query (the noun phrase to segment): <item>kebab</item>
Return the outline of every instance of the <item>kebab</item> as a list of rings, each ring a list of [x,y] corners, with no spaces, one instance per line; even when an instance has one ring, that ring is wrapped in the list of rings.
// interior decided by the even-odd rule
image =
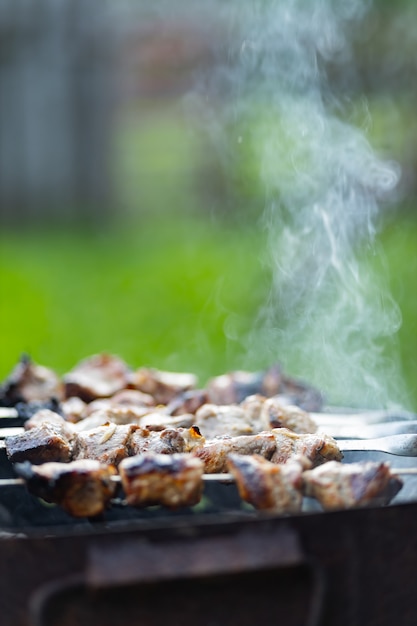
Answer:
[[[229,474],[205,475],[202,461],[188,454],[177,454],[167,455],[149,452],[121,460],[118,475],[115,468],[92,460],[81,460],[64,463],[52,462],[34,466],[27,462],[15,466],[17,474],[23,478],[1,480],[0,485],[25,484],[30,493],[47,501],[58,504],[71,515],[77,517],[92,517],[100,514],[110,506],[119,483],[123,488],[126,504],[137,507],[161,505],[171,509],[198,504],[202,496],[204,482],[208,480],[235,482],[242,500],[252,505],[256,510],[283,515],[301,513],[305,496],[315,499],[325,511],[388,504],[401,488],[402,484],[399,474],[413,473],[413,469],[391,470],[387,463],[371,462],[354,463],[345,465],[335,461],[311,469],[311,462],[302,456],[291,459],[283,465],[277,465],[258,455],[242,455],[230,454],[227,459]]]
[[[205,390],[195,389],[196,379],[193,375],[166,373],[147,368],[132,372],[121,359],[107,355],[97,355],[83,361],[64,377],[62,385],[54,384],[64,418],[57,415],[52,419],[51,412],[37,414],[26,422],[26,428],[35,432],[17,439],[7,438],[6,445],[9,457],[13,461],[26,459],[36,463],[63,461],[68,464],[71,459],[84,460],[94,459],[108,467],[121,466],[125,462],[140,458],[151,452],[170,456],[184,452],[202,464],[206,473],[226,472],[230,458],[258,455],[268,467],[285,469],[270,473],[283,476],[300,474],[285,463],[302,453],[310,460],[304,462],[317,465],[334,460],[339,461],[342,455],[335,441],[327,436],[305,434],[317,431],[316,423],[300,407],[283,403],[282,373],[275,367],[262,374],[237,372],[212,379]],[[3,395],[15,401],[18,397],[30,402],[39,402],[34,391],[38,382],[43,390],[48,372],[25,360],[6,384]],[[293,384],[293,389],[308,391],[307,387]],[[208,437],[206,442],[199,429]],[[197,427],[189,427],[192,421]]]

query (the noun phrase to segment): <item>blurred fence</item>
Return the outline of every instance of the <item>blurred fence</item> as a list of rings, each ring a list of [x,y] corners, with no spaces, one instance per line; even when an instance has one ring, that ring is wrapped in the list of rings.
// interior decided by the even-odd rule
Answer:
[[[117,203],[114,181],[114,158],[115,128],[124,106],[139,97],[148,102],[176,96],[185,89],[193,69],[207,58],[207,39],[186,18],[183,5],[174,17],[172,11],[147,10],[146,3],[125,1],[113,2],[106,0],[0,0],[0,219],[2,224],[17,224],[55,218],[62,222],[88,217],[94,221],[101,220]]]
[[[112,85],[115,75],[112,70],[116,30],[110,27],[109,19],[99,20],[103,13],[102,0],[1,0],[0,5],[0,204],[2,221],[6,223],[27,218],[49,216],[58,206],[61,212],[74,211],[76,206],[88,206],[90,211],[101,211],[110,192],[107,158],[115,90]]]
[[[179,97],[190,89],[191,81],[200,70],[219,60],[219,50],[225,41],[211,3],[202,4],[187,2],[171,3],[158,0],[155,4],[132,0],[0,0],[0,224],[7,224],[38,221],[59,217],[60,221],[75,221],[86,216],[95,221],[104,219],[115,205],[122,211],[114,179],[114,143],[121,112],[126,105],[139,98],[152,110],[153,102]],[[357,37],[357,55],[352,59],[357,71],[349,75],[349,94],[356,76],[360,78],[356,86],[358,93],[366,91],[382,102],[401,97],[413,114],[416,94],[414,77],[417,45],[413,4],[402,2],[409,12],[395,14],[394,9],[370,13]],[[392,138],[383,130],[380,134],[389,140],[384,154],[400,160],[408,189],[416,193],[417,125],[400,121],[395,125],[395,109],[382,123],[391,130]],[[209,180],[210,194],[217,188],[223,193],[220,170],[210,174],[210,164],[203,178]],[[339,93],[343,93],[346,72],[330,76]]]

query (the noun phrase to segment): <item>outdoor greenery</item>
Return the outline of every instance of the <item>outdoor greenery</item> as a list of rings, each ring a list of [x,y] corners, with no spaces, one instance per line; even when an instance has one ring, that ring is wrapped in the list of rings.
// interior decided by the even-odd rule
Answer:
[[[112,220],[80,219],[82,206],[64,215],[77,215],[77,222],[64,221],[57,206],[55,223],[21,224],[0,231],[0,382],[23,353],[63,374],[83,358],[100,351],[121,355],[132,367],[147,365],[163,369],[196,372],[203,383],[208,377],[234,369],[254,369],[270,365],[270,355],[248,351],[248,342],[271,288],[271,277],[267,259],[267,231],[262,220],[265,198],[256,152],[252,143],[237,144],[234,156],[225,167],[208,144],[185,125],[177,100],[164,99],[137,104],[121,120],[116,134],[112,165],[118,197]],[[415,57],[415,29],[404,26],[417,24],[412,18],[417,5],[411,1],[400,3],[396,14],[393,3],[381,0],[360,33],[352,62],[358,65],[352,84],[353,95],[345,96],[344,76],[332,77],[342,96],[341,116],[362,130],[378,154],[401,165],[403,177],[399,193],[378,217],[377,252],[373,257],[363,255],[363,264],[371,258],[377,272],[386,276],[392,297],[400,309],[403,323],[389,349],[399,354],[408,393],[407,408],[417,411],[417,183],[417,126],[415,114],[415,86],[408,73]],[[264,125],[268,134],[272,124],[262,103],[257,103],[248,119],[239,120],[241,124],[250,124],[254,134]],[[398,49],[387,46],[391,25],[398,37]],[[286,354],[275,354],[275,359],[286,366]],[[401,11],[408,11],[409,19],[398,20]],[[284,158],[275,169],[280,174],[285,166]],[[238,138],[241,130],[238,125],[230,131]],[[285,142],[292,136],[286,125]],[[311,357],[321,367],[318,354]],[[282,143],[282,155],[288,148]]]
[[[0,376],[6,376],[23,351],[28,353],[37,361],[63,373],[84,357],[104,350],[121,355],[133,366],[147,365],[175,370],[195,371],[203,382],[207,377],[244,366],[255,368],[268,365],[263,356],[245,355],[245,342],[270,289],[268,272],[264,265],[264,233],[260,228],[204,216],[183,218],[167,216],[157,221],[145,220],[132,231],[119,230],[103,233],[77,232],[6,233],[1,238],[1,270],[2,304],[0,308]],[[417,366],[415,357],[417,346],[417,301],[415,297],[417,229],[417,221],[405,213],[382,229],[380,244],[390,275],[392,294],[402,311],[403,323],[398,335],[402,364],[410,395],[409,408],[417,409]],[[277,354],[277,359],[285,366],[285,354]],[[374,262],[380,267],[380,256]]]

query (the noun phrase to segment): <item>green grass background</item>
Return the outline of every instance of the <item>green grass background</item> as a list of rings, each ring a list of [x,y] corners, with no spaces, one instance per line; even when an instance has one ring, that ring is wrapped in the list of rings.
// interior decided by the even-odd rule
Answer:
[[[263,261],[265,243],[263,231],[254,224],[230,222],[204,215],[184,217],[167,215],[156,220],[144,219],[131,229],[111,229],[105,232],[53,231],[47,232],[3,233],[1,238],[0,376],[6,376],[23,351],[28,353],[37,361],[63,373],[85,356],[103,351],[119,354],[133,366],[149,365],[162,368],[196,372],[202,382],[209,376],[244,367],[255,368],[268,365],[262,354],[248,356],[245,352],[245,342],[269,290],[269,277]],[[379,241],[389,273],[391,291],[402,312],[403,322],[398,334],[398,345],[404,375],[410,395],[408,408],[417,410],[416,364],[417,332],[417,300],[415,296],[417,269],[417,222],[406,213],[389,222],[380,234]],[[277,360],[285,366],[285,354],[277,354]]]

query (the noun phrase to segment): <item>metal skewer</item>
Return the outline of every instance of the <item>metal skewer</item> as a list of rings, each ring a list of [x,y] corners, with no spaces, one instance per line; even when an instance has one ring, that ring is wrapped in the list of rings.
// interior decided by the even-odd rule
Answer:
[[[234,482],[234,478],[232,474],[228,473],[220,473],[215,474],[204,474],[202,478],[204,482],[222,482],[227,483]],[[15,486],[26,486],[26,480],[22,478],[4,478],[0,480],[0,487]],[[114,482],[121,483],[121,477],[118,475],[113,475],[110,479]]]
[[[385,437],[370,439],[344,439],[336,441],[341,452],[350,451],[368,451],[383,452],[398,456],[417,457],[417,434],[399,434]],[[5,442],[0,440],[0,449],[5,448]]]
[[[218,473],[214,474],[204,474],[202,478],[205,483],[215,482],[226,483],[231,483],[235,482],[234,476],[230,473]],[[0,487],[19,486],[26,486],[26,481],[22,478],[4,478],[0,480]],[[412,475],[417,476],[417,468],[389,468],[393,475]],[[121,478],[118,474],[111,477],[112,482],[121,483]]]

